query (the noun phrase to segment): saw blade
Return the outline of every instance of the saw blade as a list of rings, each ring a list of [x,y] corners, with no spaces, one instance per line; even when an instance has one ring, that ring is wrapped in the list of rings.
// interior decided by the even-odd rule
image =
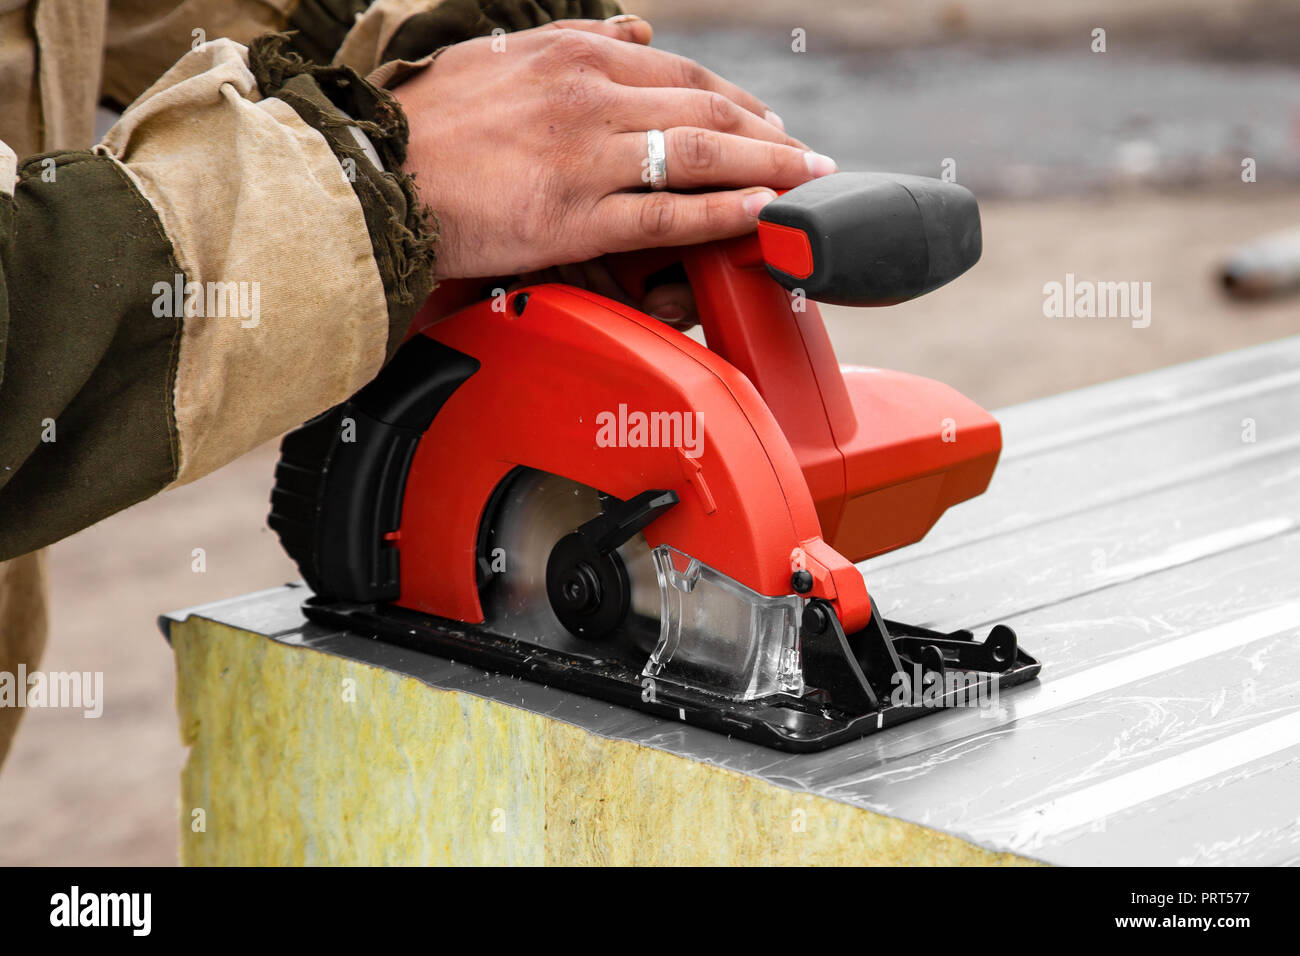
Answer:
[[[640,532],[617,550],[626,567],[630,588],[630,617],[638,618],[639,626],[597,641],[577,637],[565,628],[552,610],[546,587],[546,567],[553,547],[559,540],[601,512],[600,491],[560,476],[531,469],[520,469],[507,479],[481,540],[481,558],[493,572],[481,592],[486,628],[496,634],[532,644],[592,658],[623,657],[631,649],[643,659],[652,651],[660,617],[661,601],[658,579],[649,546]]]

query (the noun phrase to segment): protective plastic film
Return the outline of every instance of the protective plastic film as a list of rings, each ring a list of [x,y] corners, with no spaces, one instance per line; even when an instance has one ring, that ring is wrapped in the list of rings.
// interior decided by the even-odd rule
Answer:
[[[780,693],[802,696],[804,686],[798,651],[798,629],[803,601],[796,595],[769,597],[752,590],[668,545],[660,545],[652,552],[662,600],[659,641],[642,672],[645,676],[713,693],[735,700],[748,700]]]

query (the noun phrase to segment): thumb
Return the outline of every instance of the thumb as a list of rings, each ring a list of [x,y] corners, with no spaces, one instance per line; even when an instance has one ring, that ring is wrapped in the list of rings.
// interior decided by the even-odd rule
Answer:
[[[620,14],[604,20],[589,20],[575,19],[557,20],[545,26],[551,29],[569,29],[597,33],[611,38],[644,45],[650,45],[653,33],[650,23],[633,14]]]

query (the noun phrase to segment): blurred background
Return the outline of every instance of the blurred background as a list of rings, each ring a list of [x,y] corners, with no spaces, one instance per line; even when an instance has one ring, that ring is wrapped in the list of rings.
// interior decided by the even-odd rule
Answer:
[[[841,361],[895,368],[947,381],[991,409],[1300,332],[1300,301],[1285,290],[1300,243],[1288,238],[1240,253],[1241,247],[1300,225],[1300,5],[1280,0],[1088,0],[1069,4],[1024,0],[730,0],[632,0],[627,5],[656,24],[656,45],[691,56],[769,101],[793,133],[849,170],[878,169],[938,176],[949,167],[982,201],[984,258],[968,275],[921,300],[884,310],[823,309]],[[52,636],[43,669],[105,672],[105,714],[93,723],[76,711],[30,711],[0,777],[0,864],[172,864],[177,857],[177,776],[185,757],[176,729],[171,655],[153,621],[161,613],[279,584],[298,576],[264,523],[276,449],[272,443],[193,485],[146,503],[54,546]],[[1127,319],[1051,319],[1043,316],[1044,283],[1063,282],[1068,272],[1083,280],[1151,283],[1150,326],[1136,329]],[[1230,265],[1239,291],[1256,292],[1250,299],[1229,295],[1222,277]],[[206,572],[191,570],[192,549],[206,551]],[[1255,182],[1243,182],[1243,160],[1253,160]],[[1104,29],[1105,53],[1092,50]]]

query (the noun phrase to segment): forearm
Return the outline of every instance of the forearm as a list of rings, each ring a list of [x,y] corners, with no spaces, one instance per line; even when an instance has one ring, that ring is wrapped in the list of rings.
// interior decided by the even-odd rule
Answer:
[[[616,0],[375,0],[359,18],[340,45],[335,62],[347,65],[365,75],[383,63],[394,60],[418,60],[442,47],[502,31],[508,33],[540,26],[557,20],[572,19],[601,20],[622,11]],[[328,2],[332,0],[303,0],[307,2]]]
[[[95,150],[35,156],[22,164],[15,189],[0,201],[0,560],[44,546],[174,484],[191,481],[349,396],[370,379],[406,334],[412,316],[432,287],[437,218],[418,206],[405,166],[408,124],[396,102],[345,67],[323,68],[297,58],[283,38],[261,38],[248,50],[226,39],[200,44],[146,90]],[[617,8],[604,0],[454,0],[441,4],[406,2],[406,15],[383,20],[400,26],[415,13],[444,11],[419,27],[418,56],[483,32],[544,22],[552,16],[602,15]],[[116,33],[118,62],[155,34],[143,29]],[[354,120],[376,146],[384,173],[369,163],[347,127]],[[130,96],[145,71],[117,73],[120,94]],[[233,4],[266,9],[274,16],[288,1]],[[194,0],[181,10],[209,8]]]
[[[247,51],[226,40],[189,53],[136,104],[93,152],[65,152],[24,161],[12,197],[3,200],[3,315],[0,326],[0,560],[45,545],[173,484],[192,480],[339,401],[370,379],[399,341],[432,283],[433,239],[400,171],[407,137],[404,118],[391,99],[346,71],[318,71],[282,55],[272,38]],[[389,172],[375,170],[347,131],[344,112],[361,122]]]
[[[161,13],[158,0],[111,0],[108,15],[103,94],[121,106],[130,103],[197,41],[226,37],[246,45],[265,32],[291,31],[291,50],[318,65],[346,64],[364,76],[388,59],[418,59],[446,45],[503,30],[507,32],[538,26],[553,20],[575,18],[600,19],[619,12],[616,0],[182,0]]]

